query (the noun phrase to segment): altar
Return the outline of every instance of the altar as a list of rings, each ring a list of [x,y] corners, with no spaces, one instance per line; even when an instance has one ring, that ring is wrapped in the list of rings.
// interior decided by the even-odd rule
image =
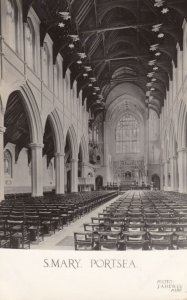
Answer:
[[[121,186],[133,186],[140,185],[142,182],[144,178],[144,162],[141,160],[129,160],[125,159],[127,160],[114,161],[113,164],[113,168],[114,180]]]

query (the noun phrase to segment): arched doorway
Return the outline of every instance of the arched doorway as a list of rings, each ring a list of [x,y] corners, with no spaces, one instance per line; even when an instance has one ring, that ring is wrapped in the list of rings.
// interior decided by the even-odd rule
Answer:
[[[153,175],[152,176],[153,188],[156,189],[160,189],[160,177],[156,174],[155,174]]]
[[[95,180],[95,184],[96,190],[101,190],[103,186],[103,177],[100,175],[98,175]]]

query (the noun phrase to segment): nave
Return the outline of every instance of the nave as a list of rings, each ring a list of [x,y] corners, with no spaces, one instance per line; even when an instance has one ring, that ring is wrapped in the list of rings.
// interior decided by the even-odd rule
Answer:
[[[1,248],[28,249],[69,250],[168,250],[187,249],[187,208],[186,195],[173,192],[152,191],[142,190],[131,190],[124,193],[108,192],[105,191],[74,194],[67,195],[61,198],[50,194],[39,200],[21,197],[17,199],[7,199],[1,203],[0,212],[1,216],[0,231],[0,236]]]

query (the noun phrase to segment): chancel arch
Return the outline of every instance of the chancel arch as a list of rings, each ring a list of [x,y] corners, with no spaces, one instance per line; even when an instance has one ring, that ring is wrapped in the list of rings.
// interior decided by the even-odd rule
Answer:
[[[108,168],[107,172],[108,178],[107,182],[112,182],[124,187],[141,184],[147,181],[145,169],[147,151],[148,147],[147,143],[146,122],[148,115],[146,114],[145,105],[143,101],[143,91],[135,85],[129,84],[119,84],[108,95],[106,104],[107,108],[105,127],[106,144],[104,145],[105,149],[105,160]],[[106,160],[106,156],[110,157],[110,162]]]

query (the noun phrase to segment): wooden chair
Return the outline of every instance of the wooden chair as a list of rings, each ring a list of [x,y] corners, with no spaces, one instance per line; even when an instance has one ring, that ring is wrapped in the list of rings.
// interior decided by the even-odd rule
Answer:
[[[174,235],[175,239],[174,240],[174,244],[176,245],[176,249],[187,249],[187,232],[185,231],[177,231],[179,232],[175,232]]]
[[[7,220],[6,229],[10,234],[10,247],[13,248],[20,249],[20,248],[24,249],[26,248],[30,248],[30,235],[25,224],[24,219],[17,216],[12,216],[11,214]]]
[[[41,226],[40,224],[40,220],[39,216],[35,215],[36,216],[30,215],[26,215],[26,225],[28,230],[30,234],[30,240],[33,241],[40,241],[40,237],[43,241],[44,237],[44,226]]]
[[[147,250],[148,245],[147,234],[146,236],[146,231],[138,230],[136,231],[123,231],[122,234],[124,237],[124,250]]]
[[[45,211],[39,211],[40,223],[43,227],[44,229],[44,233],[47,234],[51,234],[51,232],[55,233],[55,222],[56,221],[52,220],[52,216],[51,212]]]
[[[110,250],[108,251],[115,250],[119,250],[120,248],[121,235],[121,231],[107,231],[105,232],[99,232],[99,242],[98,247],[99,245],[99,250]]]
[[[74,235],[74,240],[75,250],[94,250],[94,233],[82,232],[75,232]]]
[[[173,249],[173,232],[163,232],[159,231],[159,232],[148,231],[149,241],[149,245],[151,250],[153,249],[158,250],[169,249],[169,250]]]

